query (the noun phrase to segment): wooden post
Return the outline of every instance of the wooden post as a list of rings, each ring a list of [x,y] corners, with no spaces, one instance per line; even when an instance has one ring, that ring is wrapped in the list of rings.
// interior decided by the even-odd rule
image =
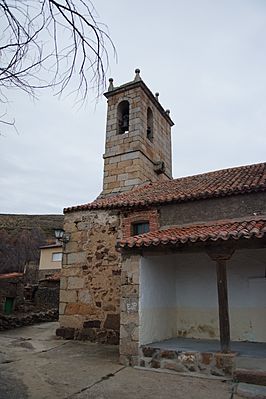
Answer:
[[[230,352],[230,327],[229,316],[228,303],[227,280],[226,261],[229,260],[234,252],[234,247],[227,245],[221,244],[217,246],[212,246],[207,249],[207,252],[211,259],[216,262],[218,298],[219,314],[220,343],[221,348],[221,352],[226,353]]]
[[[230,325],[229,318],[228,301],[227,284],[226,261],[225,259],[216,259],[217,281],[218,294],[219,314],[220,338],[221,350],[224,354],[230,351]]]

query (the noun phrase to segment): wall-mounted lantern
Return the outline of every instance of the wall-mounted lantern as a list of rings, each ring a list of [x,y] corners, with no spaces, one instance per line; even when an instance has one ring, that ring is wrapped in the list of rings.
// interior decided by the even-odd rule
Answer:
[[[55,238],[61,242],[63,242],[65,245],[68,241],[69,243],[70,238],[70,234],[66,234],[64,230],[59,228],[60,229],[54,229],[55,237]]]

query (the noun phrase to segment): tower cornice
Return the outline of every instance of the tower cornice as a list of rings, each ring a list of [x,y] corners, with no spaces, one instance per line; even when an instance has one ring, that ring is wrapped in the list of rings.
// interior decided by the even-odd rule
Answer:
[[[155,96],[143,81],[144,80],[134,80],[120,86],[116,87],[115,88],[112,84],[112,89],[104,93],[104,96],[108,99],[114,95],[122,93],[128,90],[135,89],[140,87],[145,92],[148,97],[170,125],[171,127],[175,124],[174,123],[170,117],[169,115],[169,111],[164,109],[163,107],[158,100],[158,96]]]

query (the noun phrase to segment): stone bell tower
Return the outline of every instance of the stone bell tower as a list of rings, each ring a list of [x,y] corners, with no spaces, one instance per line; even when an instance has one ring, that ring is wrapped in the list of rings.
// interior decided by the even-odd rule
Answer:
[[[109,79],[110,84],[107,92],[104,94],[108,101],[106,136],[105,154],[103,155],[104,161],[104,167],[103,190],[101,196],[127,191],[138,185],[148,182],[154,182],[160,180],[167,180],[172,179],[171,140],[171,128],[174,124],[171,119],[169,110],[164,110],[159,101],[159,93],[153,94],[140,77],[140,69],[135,70],[136,75],[134,80],[115,88],[113,84],[113,79]]]

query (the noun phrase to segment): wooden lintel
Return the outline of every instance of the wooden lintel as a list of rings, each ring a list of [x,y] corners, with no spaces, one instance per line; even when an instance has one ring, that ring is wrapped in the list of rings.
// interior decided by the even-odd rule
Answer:
[[[215,245],[211,246],[206,249],[207,254],[209,255],[211,259],[215,261],[222,260],[229,260],[233,254],[235,250],[235,247],[231,245],[223,244],[225,245],[221,244],[219,245]]]

